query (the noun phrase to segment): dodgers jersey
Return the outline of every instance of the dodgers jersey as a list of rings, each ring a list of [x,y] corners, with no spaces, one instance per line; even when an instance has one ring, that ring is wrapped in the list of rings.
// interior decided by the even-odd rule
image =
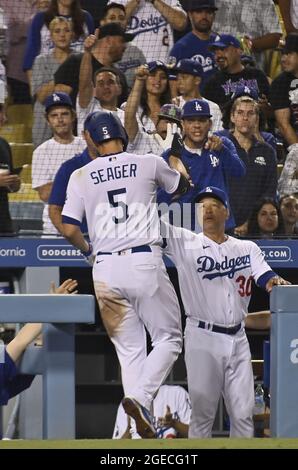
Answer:
[[[156,203],[156,189],[160,186],[170,193],[174,193],[179,185],[180,175],[176,170],[172,170],[161,157],[151,154],[140,156],[125,152],[98,157],[87,165],[77,170],[71,175],[67,189],[67,196],[62,215],[81,222],[85,213],[89,231],[89,235],[95,252],[111,252],[124,250],[146,244],[148,245],[161,244],[160,226]]]
[[[138,6],[136,7],[131,16],[127,28],[127,32],[135,35],[132,44],[140,49],[148,62],[158,60],[166,62],[170,52],[174,44],[173,29],[164,16],[149,2],[145,0],[141,0]],[[179,0],[162,0],[165,4],[183,11]],[[117,0],[117,3],[126,6],[129,0]],[[113,3],[113,0],[111,0],[107,3]]]
[[[264,274],[272,271],[269,265],[265,262],[264,257],[260,249],[254,242],[247,240],[241,240],[228,236],[225,242],[218,244],[202,233],[196,234],[185,229],[169,225],[163,221],[162,225],[163,235],[166,235],[166,245],[164,252],[175,264],[177,269],[181,293],[186,315],[190,317],[226,326],[234,325],[242,321],[247,314],[247,310],[251,295],[252,280],[257,281]]]

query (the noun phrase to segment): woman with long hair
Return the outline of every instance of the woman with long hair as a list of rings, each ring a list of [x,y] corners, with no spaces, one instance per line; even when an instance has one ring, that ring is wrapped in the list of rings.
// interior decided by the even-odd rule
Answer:
[[[32,22],[29,29],[28,34],[26,49],[23,66],[24,71],[26,71],[29,81],[31,81],[32,67],[35,59],[38,54],[44,54],[49,52],[54,46],[51,39],[49,25],[55,17],[60,16],[72,21],[74,36],[71,46],[72,52],[82,52],[84,39],[90,34],[94,33],[94,22],[92,16],[86,11],[81,9],[80,0],[51,0],[50,4],[47,10],[38,12],[33,18]]]
[[[248,221],[248,225],[247,236],[258,236],[261,238],[272,238],[273,236],[285,234],[283,219],[281,213],[279,205],[273,198],[263,197],[255,206]]]
[[[125,127],[129,137],[129,141],[133,142],[139,130],[146,132],[154,132],[158,121],[158,115],[162,106],[167,103],[171,102],[167,67],[162,61],[153,61],[139,67],[136,71],[136,76],[134,84],[126,104],[122,106],[125,108]]]

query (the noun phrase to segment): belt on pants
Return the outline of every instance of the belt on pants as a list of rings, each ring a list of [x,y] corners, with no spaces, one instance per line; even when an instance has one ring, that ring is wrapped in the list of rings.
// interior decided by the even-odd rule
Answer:
[[[115,252],[100,252],[102,251],[97,252],[97,255],[119,255],[119,256],[133,253],[146,252],[152,252],[152,250],[150,246],[148,245],[143,245],[139,246],[128,249]]]
[[[224,327],[210,323],[203,321],[200,320],[198,324],[198,328],[206,329],[210,331],[231,335],[235,335],[241,328],[242,324],[240,323],[234,326],[230,327]]]

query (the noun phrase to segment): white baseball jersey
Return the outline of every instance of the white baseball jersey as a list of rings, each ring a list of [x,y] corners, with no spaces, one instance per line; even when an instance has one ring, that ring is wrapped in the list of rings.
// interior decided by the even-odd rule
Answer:
[[[185,424],[189,424],[190,420],[191,410],[189,396],[186,390],[182,386],[162,385],[153,401],[152,417],[154,426],[155,426],[157,438],[161,439],[166,438],[177,438],[177,433],[175,429],[159,425],[159,419],[165,416],[168,405],[173,417],[173,418]],[[124,411],[123,407],[120,403],[117,413],[115,426],[113,434],[113,439],[120,439],[126,431],[128,423],[128,418]],[[137,435],[133,435],[133,438],[137,438]]]
[[[153,132],[157,129],[154,122],[148,115],[144,114],[144,110],[142,106],[139,106],[136,113],[136,117],[139,131],[149,132]],[[125,103],[122,103],[121,108],[124,112],[127,102],[123,102]],[[145,153],[144,151],[143,154]]]
[[[192,406],[192,411],[189,432],[189,438],[210,438],[220,395],[224,396],[225,403],[230,419],[230,437],[253,437],[253,422],[252,418],[254,398],[253,377],[249,345],[244,328],[240,328],[234,335],[212,330],[214,324],[219,326],[230,327],[239,324],[245,317],[251,293],[251,284],[253,279],[257,281],[262,275],[271,270],[258,246],[251,241],[239,240],[229,236],[223,243],[218,244],[202,233],[196,234],[181,228],[166,225],[161,227],[168,230],[166,253],[175,263],[178,273],[181,294],[187,316],[185,332],[185,359],[188,381],[188,388]],[[205,322],[205,327],[200,325],[200,321]]]
[[[161,156],[164,151],[164,149],[154,137],[154,134],[150,134],[143,130],[139,130],[136,135],[135,139],[129,143],[129,147],[130,151],[143,156],[144,153],[152,153],[156,155],[160,155]]]
[[[257,281],[260,276],[272,269],[265,261],[262,252],[254,242],[247,240],[241,240],[228,236],[224,243],[219,244],[212,240],[202,233],[196,234],[185,229],[162,223],[162,229],[168,230],[167,245],[164,252],[175,263],[178,273],[181,293],[186,315],[192,318],[226,326],[233,325],[240,323],[246,315],[251,293],[252,280]]]
[[[222,120],[222,113],[219,106],[214,102],[210,100],[208,100],[202,97],[201,99],[207,102],[209,105],[212,123],[211,131],[214,132],[218,131],[223,129]],[[186,102],[182,96],[179,96],[175,98],[175,104],[176,104],[182,109],[185,103]]]
[[[151,3],[141,0],[139,5],[132,14],[127,29],[127,33],[132,33],[136,35],[132,42],[132,44],[138,47],[143,53],[147,61],[147,62],[157,60],[166,61],[170,51],[172,48],[174,43],[173,34],[173,29],[164,17]],[[180,2],[177,0],[163,0],[164,3],[172,7],[178,8],[183,11]],[[129,0],[117,0],[117,3],[121,3],[125,7]],[[110,0],[109,3],[113,3],[113,0]]]
[[[62,214],[81,222],[85,213],[89,230],[89,234],[95,252],[112,252],[124,250],[142,245],[161,245],[160,225],[156,204],[156,187],[162,187],[170,194],[176,192],[180,179],[180,175],[176,170],[172,170],[162,158],[153,154],[141,156],[123,152],[121,153],[97,158],[71,175],[67,190],[67,198]]]
[[[53,138],[46,141],[34,150],[32,160],[32,188],[36,189],[48,183],[53,182],[57,172],[61,165],[63,163],[76,155],[81,153],[86,147],[86,141],[80,137],[74,137],[72,142],[67,144],[62,144],[58,142]],[[46,233],[57,234],[59,233],[50,220],[48,213],[48,204],[45,204],[43,215],[43,231]]]

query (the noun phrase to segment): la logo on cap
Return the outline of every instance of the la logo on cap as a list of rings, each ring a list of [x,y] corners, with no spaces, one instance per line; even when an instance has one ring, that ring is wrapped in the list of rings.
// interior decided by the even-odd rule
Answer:
[[[59,101],[60,101],[60,97],[58,95],[54,94],[53,95],[53,101],[56,101],[54,102]]]
[[[202,109],[201,105],[197,102],[195,104],[196,111],[202,111]]]
[[[244,91],[246,93],[250,93],[250,90],[248,86],[245,86]]]
[[[213,192],[211,188],[209,187],[207,187],[206,190],[206,192],[208,192],[212,193]]]

